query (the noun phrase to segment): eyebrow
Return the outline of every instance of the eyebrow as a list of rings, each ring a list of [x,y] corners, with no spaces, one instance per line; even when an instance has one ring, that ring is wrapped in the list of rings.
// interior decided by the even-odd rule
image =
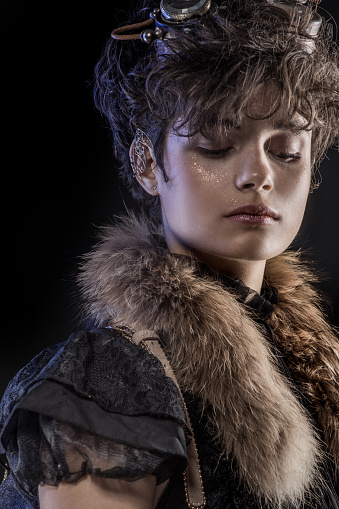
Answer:
[[[308,126],[308,127],[300,121],[291,121],[287,124],[282,121],[277,121],[273,123],[273,129],[278,131],[280,130],[284,131],[285,130],[290,130],[300,132],[307,130],[311,130],[313,126]],[[233,122],[235,121],[226,120],[225,125],[230,127],[230,129],[238,130],[242,128],[242,125],[238,123]],[[266,120],[264,119],[256,119],[259,120]]]

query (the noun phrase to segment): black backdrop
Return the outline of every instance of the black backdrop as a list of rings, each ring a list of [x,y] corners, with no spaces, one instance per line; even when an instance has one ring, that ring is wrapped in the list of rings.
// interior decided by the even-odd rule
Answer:
[[[6,304],[2,318],[2,347],[0,357],[0,395],[11,376],[45,346],[65,340],[71,331],[77,328],[76,311],[77,300],[73,281],[79,256],[90,249],[95,240],[96,227],[108,222],[115,212],[124,211],[124,202],[129,200],[128,193],[119,187],[115,174],[116,163],[113,158],[109,134],[92,103],[92,79],[94,65],[113,27],[123,19],[128,2],[102,2],[28,2],[9,0],[2,5],[1,33],[3,38],[1,63],[3,91],[2,96],[2,216],[3,300]],[[333,302],[333,320],[339,323],[339,255],[338,220],[339,154],[332,150],[323,165],[323,182],[319,190],[311,195],[306,220],[296,243],[323,273],[327,280],[323,285]],[[337,0],[324,0],[322,7],[332,12],[338,22],[339,10]]]

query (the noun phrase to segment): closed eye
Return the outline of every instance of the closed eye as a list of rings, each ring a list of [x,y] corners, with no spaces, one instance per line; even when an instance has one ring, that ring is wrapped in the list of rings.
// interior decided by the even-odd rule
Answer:
[[[282,160],[286,163],[289,163],[301,159],[301,154],[299,153],[293,153],[281,152],[277,152],[270,150],[271,154],[275,157]]]
[[[202,147],[197,147],[196,149],[198,153],[202,155],[203,156],[210,158],[221,158],[225,156],[232,148],[233,147],[227,147],[220,149],[209,149]]]

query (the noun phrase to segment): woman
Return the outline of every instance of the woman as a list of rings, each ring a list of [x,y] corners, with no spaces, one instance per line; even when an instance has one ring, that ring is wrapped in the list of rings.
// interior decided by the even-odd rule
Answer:
[[[338,135],[339,77],[336,48],[330,42],[325,25],[311,7],[302,3],[255,0],[233,0],[218,6],[208,2],[190,3],[187,13],[174,2],[146,3],[125,27],[116,30],[96,70],[96,103],[110,122],[123,177],[142,209],[104,229],[100,243],[84,260],[79,280],[83,294],[86,330],[73,334],[67,342],[45,350],[17,375],[10,384],[2,404],[2,446],[7,452],[10,474],[1,486],[5,508],[179,508],[338,507],[339,415],[339,342],[322,314],[320,300],[312,285],[315,277],[288,247],[299,230],[312,182],[312,171]]]

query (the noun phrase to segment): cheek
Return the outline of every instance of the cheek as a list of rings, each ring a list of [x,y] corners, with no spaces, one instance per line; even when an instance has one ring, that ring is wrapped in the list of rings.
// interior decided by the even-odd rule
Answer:
[[[225,190],[230,189],[230,181],[229,172],[225,166],[218,161],[206,161],[195,154],[184,157],[177,156],[171,158],[168,163],[168,170],[169,182],[163,184],[160,193],[162,197],[163,206],[168,209],[172,208],[171,213],[174,214],[179,213],[179,209],[182,211],[187,210],[191,212],[190,217],[194,213],[200,215],[208,209],[212,209],[220,194],[227,200]]]
[[[309,167],[306,167],[297,177],[290,179],[286,179],[284,196],[287,204],[287,215],[290,228],[297,232],[301,224],[304,214],[310,190],[311,174]]]
[[[190,172],[194,181],[196,181],[201,184],[207,186],[211,189],[215,189],[219,188],[221,184],[223,184],[228,177],[228,173],[224,166],[221,169],[221,165],[216,164],[215,162],[207,165],[205,162],[200,161],[196,154],[191,157],[191,161],[189,162]]]

